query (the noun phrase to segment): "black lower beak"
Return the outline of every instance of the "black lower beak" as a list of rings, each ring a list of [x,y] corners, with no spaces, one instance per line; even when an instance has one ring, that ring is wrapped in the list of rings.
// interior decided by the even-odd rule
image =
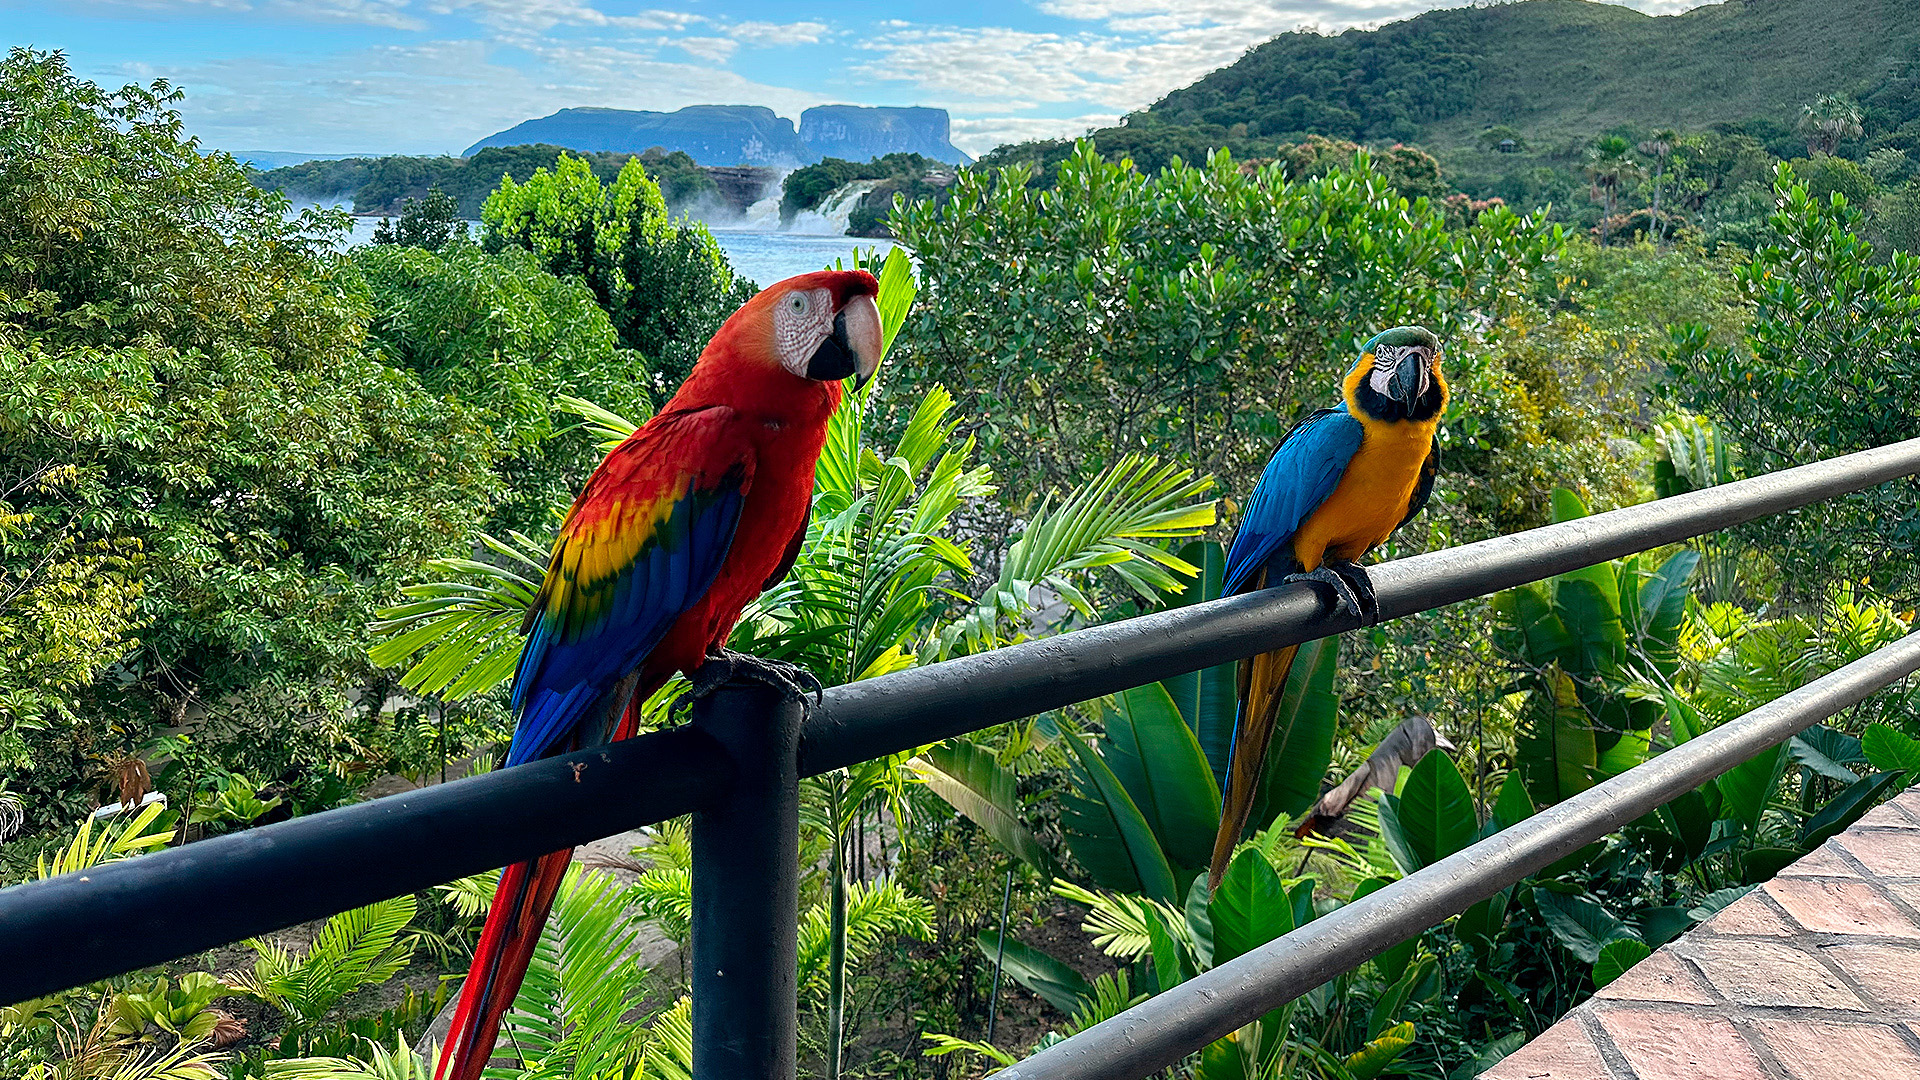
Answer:
[[[858,370],[857,360],[848,340],[844,312],[836,317],[832,333],[824,340],[810,359],[806,371],[806,378],[817,381],[839,381],[856,374]]]

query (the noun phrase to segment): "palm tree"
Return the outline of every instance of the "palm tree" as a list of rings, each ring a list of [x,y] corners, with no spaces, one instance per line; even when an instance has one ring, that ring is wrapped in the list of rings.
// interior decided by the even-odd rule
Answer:
[[[1844,95],[1821,95],[1811,103],[1803,107],[1798,125],[1805,139],[1810,155],[1831,155],[1843,140],[1863,134],[1861,109]]]
[[[1642,155],[1652,158],[1657,166],[1653,182],[1653,193],[1650,211],[1649,228],[1656,245],[1663,243],[1663,224],[1659,218],[1665,166],[1678,140],[1678,134],[1670,129],[1664,129],[1638,144],[1637,149]]]
[[[1601,244],[1605,246],[1609,237],[1619,189],[1622,182],[1638,171],[1638,167],[1629,156],[1632,147],[1626,138],[1616,135],[1602,137],[1588,152],[1586,170],[1592,183],[1595,196],[1603,201],[1603,211]]]

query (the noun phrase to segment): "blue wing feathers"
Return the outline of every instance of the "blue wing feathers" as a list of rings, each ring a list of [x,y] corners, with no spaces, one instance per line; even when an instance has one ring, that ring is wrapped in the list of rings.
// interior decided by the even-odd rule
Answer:
[[[1292,558],[1291,540],[1301,524],[1332,492],[1361,443],[1365,428],[1342,407],[1315,411],[1289,431],[1272,455],[1248,504],[1227,556],[1222,593],[1230,595],[1243,591],[1253,580],[1257,571],[1279,557]]]
[[[738,476],[729,476],[718,489],[694,490],[683,497],[611,585],[613,593],[603,618],[591,619],[577,608],[534,620],[514,680],[512,706],[520,714],[506,762],[509,766],[539,758],[563,741],[608,688],[639,665],[680,616],[704,595],[720,572],[746,495]]]

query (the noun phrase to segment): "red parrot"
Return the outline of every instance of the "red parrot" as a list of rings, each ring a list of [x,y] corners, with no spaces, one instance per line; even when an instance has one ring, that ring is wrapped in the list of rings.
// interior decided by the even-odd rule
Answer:
[[[792,569],[805,535],[817,462],[846,377],[862,385],[879,364],[883,341],[875,278],[865,271],[824,271],[789,278],[757,294],[726,321],[704,350],[687,380],[664,408],[607,456],[575,500],[560,530],[544,580],[522,627],[528,637],[513,680],[511,702],[518,718],[506,762],[510,766],[633,734],[639,704],[678,671],[692,675],[713,659],[725,671],[745,669],[788,688],[809,677],[795,668],[726,651],[723,646],[746,604]],[[565,850],[504,868],[436,1070],[436,1080],[478,1080],[520,984],[572,853]]]

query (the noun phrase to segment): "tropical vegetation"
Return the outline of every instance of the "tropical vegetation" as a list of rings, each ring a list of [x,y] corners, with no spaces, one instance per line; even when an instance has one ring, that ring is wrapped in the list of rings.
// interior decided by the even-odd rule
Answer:
[[[1224,544],[1274,440],[1329,392],[1359,342],[1384,325],[1419,321],[1441,333],[1453,396],[1433,503],[1381,556],[1470,542],[1920,435],[1913,354],[1920,271],[1901,236],[1920,216],[1888,94],[1814,99],[1779,112],[1779,137],[1704,129],[1695,117],[1582,136],[1559,159],[1583,210],[1472,196],[1455,155],[1528,156],[1553,139],[1513,125],[1436,154],[1372,142],[1442,130],[1484,61],[1460,41],[1421,60],[1431,95],[1284,99],[1270,130],[1220,75],[1165,105],[1225,129],[1125,154],[1177,129],[1148,119],[1040,154],[1007,152],[887,216],[903,247],[845,257],[879,275],[887,364],[833,419],[802,554],[741,620],[732,646],[804,665],[830,687],[1219,595]],[[345,248],[342,214],[292,208],[237,163],[184,137],[171,85],[97,87],[52,54],[15,49],[0,68],[0,884],[38,880],[493,767],[511,725],[503,694],[559,516],[602,452],[642,422],[749,288],[700,225],[674,213],[666,163],[546,152],[473,192],[427,181],[397,191],[377,244]],[[1248,829],[1218,890],[1205,883],[1234,711],[1232,665],[1202,670],[808,780],[799,865],[803,1069],[825,1077],[975,1077],[1180,984],[1909,633],[1916,587],[1914,485],[1905,483],[1303,647]],[[1920,778],[1920,692],[1906,686],[1875,696],[1188,1058],[1173,1073],[1192,1080],[1472,1076],[1637,962]],[[424,1078],[451,983],[464,973],[493,884],[486,874],[0,1011],[0,1072],[39,1079]],[[507,1028],[502,1077],[682,1077],[689,1067],[690,835],[668,821],[570,870]],[[1368,41],[1408,51],[1428,29],[1561,3],[1445,12]],[[1351,775],[1349,812],[1304,840],[1294,827],[1324,791]],[[679,684],[646,703],[648,726],[679,723]],[[1346,37],[1273,46],[1346,60]],[[1315,121],[1336,105],[1366,122]]]

